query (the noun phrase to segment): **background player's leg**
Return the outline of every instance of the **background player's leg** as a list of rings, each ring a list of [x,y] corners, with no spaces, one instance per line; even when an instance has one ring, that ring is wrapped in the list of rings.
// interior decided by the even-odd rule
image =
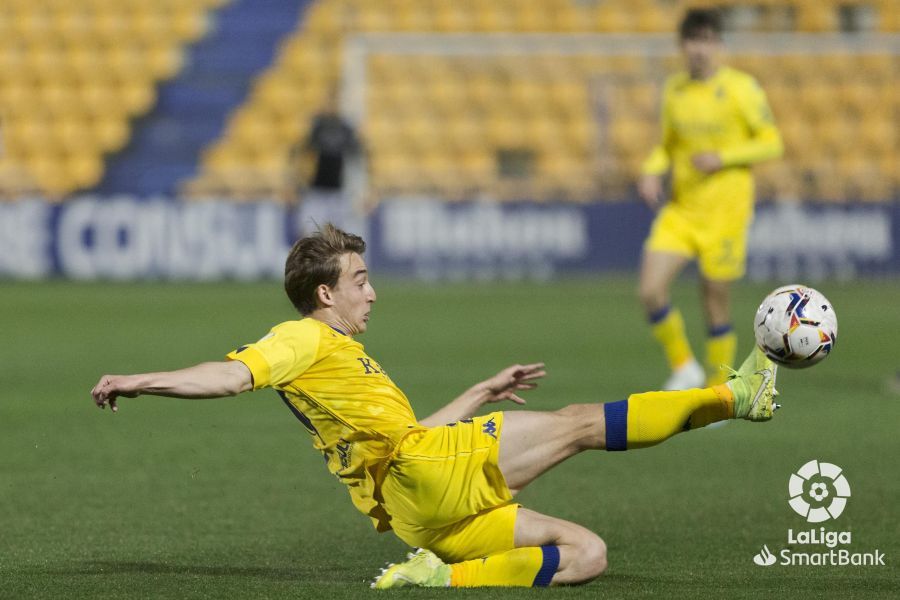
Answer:
[[[708,330],[706,353],[706,361],[707,385],[714,385],[722,383],[726,380],[727,372],[720,366],[733,364],[736,353],[737,340],[731,324],[730,311],[730,281],[718,280],[713,280],[703,277],[701,281],[701,291],[703,302],[704,313]]]
[[[689,258],[680,254],[645,249],[642,260],[638,294],[652,328],[653,334],[661,346],[673,375],[664,385],[665,389],[683,389],[701,385],[702,370],[695,359],[685,332],[683,319],[679,310],[670,305],[670,289],[672,282],[688,263]]]
[[[515,533],[515,549],[481,558],[451,565],[451,585],[455,587],[506,586],[545,586],[551,584],[574,584],[586,582],[602,574],[606,568],[606,545],[600,537],[580,525],[548,516],[520,507],[516,516]]]
[[[686,256],[681,254],[651,250],[644,250],[642,257],[642,261],[640,269],[638,295],[647,315],[651,315],[670,305],[670,288],[672,283],[688,263],[690,259]]]

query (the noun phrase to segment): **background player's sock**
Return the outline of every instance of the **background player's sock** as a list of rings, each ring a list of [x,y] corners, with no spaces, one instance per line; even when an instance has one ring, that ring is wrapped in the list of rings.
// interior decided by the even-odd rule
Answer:
[[[706,360],[707,386],[723,384],[727,379],[728,373],[721,365],[733,365],[736,355],[737,339],[731,324],[710,327],[706,345]]]
[[[684,322],[680,310],[667,306],[649,316],[653,334],[662,347],[670,367],[673,371],[689,362],[694,358],[685,330]]]
[[[712,388],[633,394],[626,400],[604,404],[606,428],[606,449],[610,451],[643,448],[657,444],[682,431],[703,426],[712,422],[732,418],[734,414],[734,401],[732,391],[725,385],[719,385]]]
[[[516,586],[521,587],[548,586],[558,567],[559,561],[559,549],[555,546],[518,548],[483,558],[452,564],[451,587]]]

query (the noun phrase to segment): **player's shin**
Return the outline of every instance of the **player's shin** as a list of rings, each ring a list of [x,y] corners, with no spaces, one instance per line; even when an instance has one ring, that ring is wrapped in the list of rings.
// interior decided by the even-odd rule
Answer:
[[[683,431],[707,425],[713,422],[734,417],[734,401],[732,391],[725,385],[718,385],[711,388],[633,394],[626,400],[604,404],[606,432],[606,449],[612,451],[642,448],[657,444]]]
[[[511,586],[524,587],[545,586],[549,584],[559,565],[559,549],[555,546],[518,548],[483,558],[452,564],[451,587]]]

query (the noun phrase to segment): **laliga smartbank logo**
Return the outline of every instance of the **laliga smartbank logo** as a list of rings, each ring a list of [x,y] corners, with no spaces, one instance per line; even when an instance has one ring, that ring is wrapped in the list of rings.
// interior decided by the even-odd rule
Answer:
[[[789,528],[787,532],[787,546],[773,553],[766,544],[752,559],[755,564],[768,567],[777,564],[784,566],[884,566],[884,554],[877,549],[869,552],[852,552],[849,547],[852,543],[852,533],[848,531],[837,531],[821,526],[806,530]],[[851,495],[850,485],[841,468],[835,464],[810,460],[789,477],[788,487],[790,508],[809,523],[821,523],[838,518],[843,512]]]

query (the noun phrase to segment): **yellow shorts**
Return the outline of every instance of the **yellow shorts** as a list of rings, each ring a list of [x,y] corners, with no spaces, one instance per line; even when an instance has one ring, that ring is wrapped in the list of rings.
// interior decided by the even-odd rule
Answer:
[[[671,205],[665,205],[657,215],[645,244],[645,250],[674,253],[698,260],[700,273],[709,280],[728,281],[741,278],[745,271],[748,223],[741,218],[737,222],[721,223],[714,219],[708,222],[700,223],[686,217]]]
[[[410,545],[427,548],[447,562],[457,562],[508,550],[514,548],[514,527],[518,505],[512,502],[512,496],[498,466],[499,442],[502,434],[503,412],[494,413],[410,434],[398,446],[381,486],[384,507],[391,516],[391,524],[397,536]]]

